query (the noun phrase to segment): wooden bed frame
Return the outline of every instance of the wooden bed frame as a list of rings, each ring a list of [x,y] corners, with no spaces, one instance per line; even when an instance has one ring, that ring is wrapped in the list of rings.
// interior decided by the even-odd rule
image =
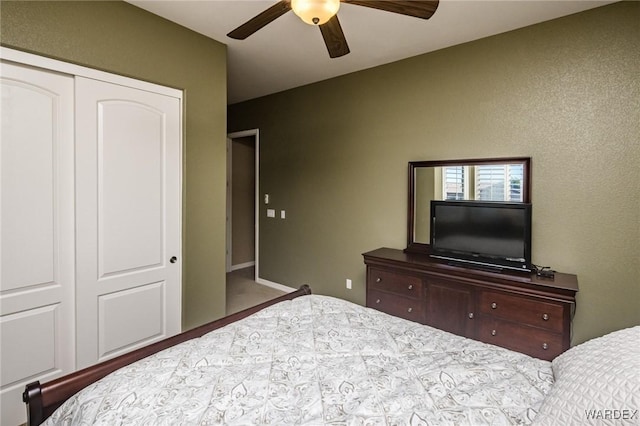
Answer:
[[[23,397],[27,410],[27,426],[33,426],[40,425],[64,402],[83,388],[120,368],[163,350],[188,340],[202,336],[207,333],[244,318],[271,305],[312,293],[309,285],[304,285],[295,291],[239,312],[168,338],[117,357],[64,376],[43,384],[38,381],[26,385]]]

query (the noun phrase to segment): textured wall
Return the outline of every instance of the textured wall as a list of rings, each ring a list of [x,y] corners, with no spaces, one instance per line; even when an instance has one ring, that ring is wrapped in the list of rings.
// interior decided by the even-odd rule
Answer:
[[[52,2],[3,2],[0,8],[1,29],[0,38],[4,46],[28,51],[87,66],[185,90],[183,218],[183,328],[190,328],[225,314],[225,244],[226,150],[226,46],[123,2]]]
[[[316,293],[329,294],[365,303],[365,270],[360,253],[384,246],[402,248],[406,245],[407,161],[483,157],[532,156],[533,262],[578,275],[580,288],[574,326],[574,344],[611,330],[640,323],[640,40],[640,2],[622,2],[541,24],[232,106],[229,110],[229,131],[260,128],[261,146],[261,191],[271,195],[271,208],[287,209],[287,220],[265,218],[263,204],[260,222],[260,270],[263,278],[294,287],[308,282]],[[351,291],[345,289],[345,277],[355,280]]]

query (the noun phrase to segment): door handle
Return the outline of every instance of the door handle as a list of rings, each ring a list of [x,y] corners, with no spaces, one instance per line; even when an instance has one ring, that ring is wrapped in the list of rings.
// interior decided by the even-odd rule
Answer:
[[[177,258],[176,256],[172,256],[170,259],[170,263],[175,263],[177,262]]]

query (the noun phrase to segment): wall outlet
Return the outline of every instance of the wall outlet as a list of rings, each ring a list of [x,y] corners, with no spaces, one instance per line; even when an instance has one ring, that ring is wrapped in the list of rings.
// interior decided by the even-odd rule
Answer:
[[[352,289],[352,280],[350,279],[346,279],[346,288],[350,290]]]
[[[275,218],[275,209],[267,209],[267,217],[271,218]]]
[[[285,210],[281,210],[280,215],[281,219],[285,219],[286,217],[286,215]]]

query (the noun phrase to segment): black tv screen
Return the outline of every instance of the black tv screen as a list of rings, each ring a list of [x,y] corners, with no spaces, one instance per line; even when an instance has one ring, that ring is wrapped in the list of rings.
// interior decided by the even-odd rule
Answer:
[[[527,272],[531,272],[531,204],[525,203],[480,202],[475,201],[431,201],[431,221],[430,234],[431,256],[448,260],[465,262],[480,266],[500,269],[505,268]]]

